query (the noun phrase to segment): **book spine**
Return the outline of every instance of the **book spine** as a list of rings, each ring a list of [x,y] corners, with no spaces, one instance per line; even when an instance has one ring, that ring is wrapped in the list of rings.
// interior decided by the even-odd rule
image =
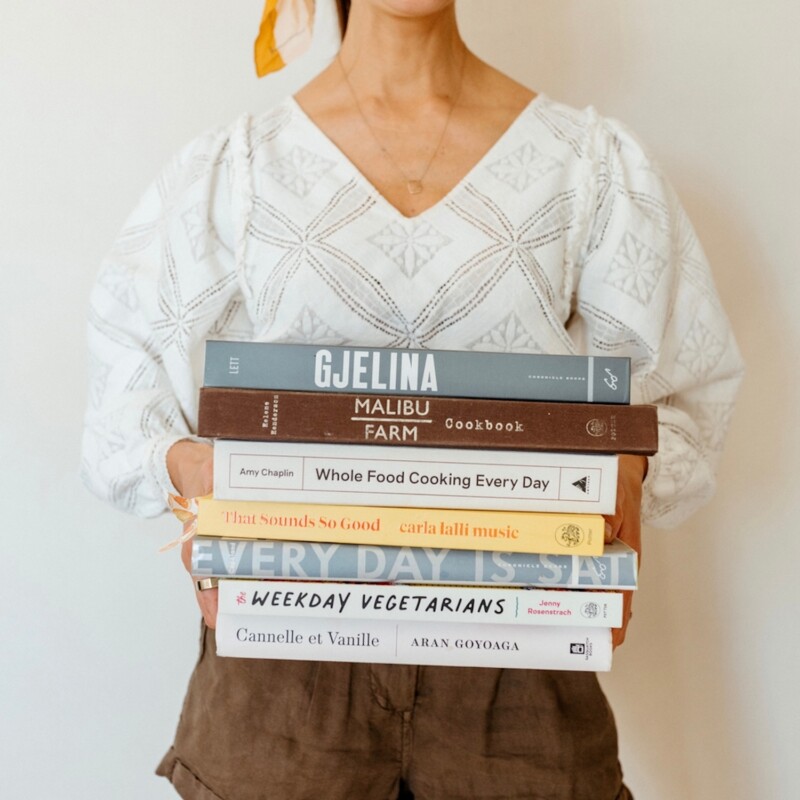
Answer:
[[[594,671],[607,671],[611,668],[612,653],[610,628],[602,628],[496,625],[469,623],[394,622],[385,620],[361,620],[250,616],[221,613],[217,616],[216,639],[218,656],[230,657],[423,665]]]
[[[511,589],[459,586],[359,584],[321,582],[261,581],[227,579],[219,582],[219,612],[247,616],[313,617],[331,619],[403,621],[407,622],[476,623],[491,625],[548,625],[598,627],[620,627],[622,619],[622,594],[618,592],[589,592],[541,589]]]
[[[315,442],[507,449],[546,451],[654,454],[658,445],[658,427],[656,406],[541,402],[442,397],[408,397],[318,392],[301,392],[203,387],[200,391],[198,435],[209,438],[295,442]]]
[[[518,354],[467,351],[361,348],[280,343],[225,341],[208,341],[206,345],[204,380],[205,386],[304,391],[314,390],[421,395],[436,394],[463,397],[626,404],[630,402],[630,359],[606,356]]]
[[[499,450],[464,450],[363,445],[315,444],[216,440],[214,450],[214,494],[218,499],[326,503],[346,503],[366,505],[406,506],[612,514],[616,504],[617,456]]]
[[[321,505],[250,501],[225,501],[207,497],[198,499],[197,534],[204,536],[255,539],[398,546],[435,547],[488,551],[512,549],[516,552],[596,556],[603,553],[604,517],[594,514],[572,514],[391,507],[352,505]]]
[[[191,573],[198,577],[262,578],[288,580],[363,581],[386,583],[405,583],[466,584],[492,586],[551,587],[582,589],[635,589],[637,585],[637,556],[633,549],[618,541],[605,546],[603,555],[595,557],[530,553],[324,543],[214,538],[197,536],[192,540]]]

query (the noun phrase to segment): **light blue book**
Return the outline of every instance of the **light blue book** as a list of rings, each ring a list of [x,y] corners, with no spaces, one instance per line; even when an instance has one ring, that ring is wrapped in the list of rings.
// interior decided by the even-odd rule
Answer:
[[[372,348],[210,340],[206,342],[204,385],[211,387],[230,387],[277,390],[412,394],[417,395],[438,394],[443,396],[621,404],[630,403],[630,362],[628,358],[605,356],[553,355],[440,350]]]
[[[192,573],[199,577],[229,577],[244,578],[454,584],[475,584],[491,586],[516,586],[603,589],[635,589],[637,584],[637,554],[627,545],[618,541],[606,546],[602,556],[577,556],[345,544],[225,539],[197,536],[192,543]]]

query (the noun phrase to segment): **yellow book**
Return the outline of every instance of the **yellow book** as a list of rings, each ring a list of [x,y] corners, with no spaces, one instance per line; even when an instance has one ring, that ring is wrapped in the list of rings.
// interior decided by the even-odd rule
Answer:
[[[601,555],[603,550],[604,519],[601,515],[533,512],[497,511],[303,504],[256,501],[217,500],[210,497],[198,500],[197,533],[203,536],[358,544],[578,555]]]

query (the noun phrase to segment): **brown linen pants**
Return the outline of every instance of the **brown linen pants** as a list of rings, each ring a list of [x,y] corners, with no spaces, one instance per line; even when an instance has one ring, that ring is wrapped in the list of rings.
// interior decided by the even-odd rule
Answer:
[[[174,744],[157,769],[157,774],[168,777],[183,800],[394,800],[398,797],[433,800],[633,800],[622,782],[613,715],[593,673],[505,669],[428,667],[220,658],[216,656],[214,632],[204,627],[199,660],[191,678]]]

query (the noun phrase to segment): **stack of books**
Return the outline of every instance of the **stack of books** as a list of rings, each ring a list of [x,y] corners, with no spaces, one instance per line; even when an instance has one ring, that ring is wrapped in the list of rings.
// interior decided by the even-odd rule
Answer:
[[[622,358],[509,354],[208,341],[197,433],[214,441],[214,497],[200,499],[192,562],[195,576],[220,578],[217,649],[222,656],[387,663],[591,670],[608,670],[611,663],[611,628],[622,624],[622,589],[636,588],[636,553],[620,542],[604,547],[604,515],[615,512],[618,453],[652,454],[657,449],[657,418],[654,406],[629,406],[629,361]]]

